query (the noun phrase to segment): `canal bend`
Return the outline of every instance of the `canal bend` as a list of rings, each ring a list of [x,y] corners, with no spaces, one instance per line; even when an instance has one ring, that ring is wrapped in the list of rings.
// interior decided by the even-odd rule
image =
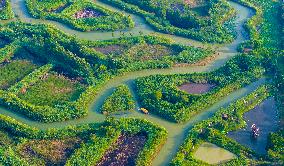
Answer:
[[[244,23],[253,15],[253,10],[234,2],[229,2],[237,11],[236,25],[237,37],[233,43],[222,45],[215,44],[214,46],[219,54],[214,61],[211,62],[204,66],[198,66],[176,67],[168,69],[158,69],[144,70],[126,73],[125,75],[115,77],[106,83],[96,97],[91,107],[87,116],[79,119],[71,120],[65,122],[45,123],[38,122],[28,119],[21,115],[4,108],[0,108],[0,113],[14,118],[19,121],[34,127],[44,130],[51,128],[62,128],[70,125],[74,125],[90,123],[99,123],[105,121],[105,116],[99,113],[99,110],[106,98],[112,93],[114,88],[121,84],[127,84],[130,88],[136,102],[137,111],[139,106],[136,95],[133,90],[133,82],[136,78],[158,74],[180,74],[198,72],[208,72],[217,69],[226,63],[231,58],[237,54],[237,46],[246,39],[246,33],[243,27]],[[181,124],[173,123],[162,119],[154,115],[144,115],[138,111],[123,116],[128,117],[143,118],[155,123],[165,128],[169,133],[167,141],[153,162],[153,165],[167,165],[176,153],[179,147],[184,141],[189,130],[197,123],[213,116],[215,112],[221,108],[226,106],[240,98],[243,97],[252,92],[267,81],[263,78],[230,94],[206,110],[192,118],[187,123]],[[27,11],[24,0],[11,0],[12,8],[19,19],[24,22],[35,23],[43,23],[55,25],[55,27],[71,35],[75,35],[81,39],[96,41],[97,40],[106,40],[120,37],[120,31],[110,32],[82,32],[74,30],[65,25],[55,21],[35,19],[30,16]],[[165,34],[156,31],[148,25],[144,19],[139,16],[129,13],[108,5],[98,0],[98,4],[116,11],[122,12],[132,17],[135,22],[135,27],[124,31],[126,35],[131,33],[134,37],[141,33],[146,34],[150,34],[155,33],[172,39],[181,44],[202,47],[207,47],[210,45],[189,39],[173,35]]]

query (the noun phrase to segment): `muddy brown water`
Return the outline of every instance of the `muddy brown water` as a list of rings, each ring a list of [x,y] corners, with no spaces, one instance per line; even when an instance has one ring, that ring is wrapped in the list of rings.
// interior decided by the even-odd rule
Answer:
[[[106,153],[99,163],[98,162],[97,166],[131,166],[135,165],[135,162],[137,157],[139,153],[143,148],[147,140],[147,135],[143,133],[139,133],[134,135],[123,134],[118,138],[116,142],[110,150],[106,152]]]
[[[277,131],[278,127],[277,110],[275,102],[275,99],[271,97],[260,104],[250,111],[244,114],[244,120],[246,121],[247,125],[244,129],[242,129],[228,133],[228,136],[234,139],[241,144],[246,146],[250,148],[254,151],[260,154],[266,154],[266,147],[269,133]],[[252,124],[256,124],[258,128],[259,126],[260,132],[260,136],[255,139],[251,137],[251,128]]]
[[[214,84],[204,83],[186,83],[178,87],[179,89],[188,92],[186,93],[195,94],[203,94],[208,92],[212,90],[215,86]]]

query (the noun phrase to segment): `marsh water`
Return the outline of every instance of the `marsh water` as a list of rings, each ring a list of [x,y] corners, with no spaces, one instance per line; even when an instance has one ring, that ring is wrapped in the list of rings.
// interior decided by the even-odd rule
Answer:
[[[134,79],[139,77],[160,74],[190,73],[195,72],[206,72],[214,70],[218,68],[235,55],[237,54],[236,48],[241,42],[245,40],[246,32],[245,32],[242,24],[253,15],[253,11],[248,8],[233,2],[229,3],[236,9],[238,17],[236,19],[236,24],[237,36],[236,40],[232,43],[224,45],[210,45],[210,47],[215,47],[219,53],[219,54],[215,60],[204,66],[198,66],[176,67],[168,69],[161,69],[145,70],[134,72],[129,72],[122,76],[115,77],[106,83],[96,97],[87,116],[79,119],[64,122],[48,123],[42,123],[33,121],[10,110],[0,108],[0,113],[6,115],[10,116],[22,122],[40,129],[45,130],[49,128],[61,128],[72,125],[91,123],[99,123],[105,121],[105,116],[99,113],[99,110],[104,101],[112,92],[114,88],[121,84],[127,84],[131,89],[136,101],[136,107],[139,108],[139,104],[132,87]],[[265,79],[261,79],[253,83],[230,94],[206,110],[194,117],[185,124],[178,124],[166,121],[154,115],[145,115],[137,111],[123,116],[130,117],[143,118],[155,123],[165,128],[169,133],[167,141],[153,162],[153,165],[167,165],[177,152],[178,148],[183,142],[188,132],[195,124],[212,116],[218,110],[222,107],[226,107],[232,102],[252,92],[259,86],[265,83]],[[74,30],[63,24],[53,21],[34,19],[28,13],[23,0],[12,0],[12,8],[20,21],[35,23],[46,23],[51,24],[63,31],[71,35],[75,35],[79,38],[89,40],[105,40],[119,37],[123,35],[122,31],[108,32],[82,32]],[[141,34],[139,33],[148,34],[155,33],[172,39],[181,44],[203,47],[208,47],[209,45],[189,39],[172,35],[164,34],[157,32],[148,25],[143,18],[120,10],[96,0],[97,4],[107,7],[115,11],[119,11],[131,16],[135,22],[135,28],[124,30],[124,35],[131,35],[135,36]],[[214,154],[216,158],[221,157],[216,154]]]
[[[267,99],[263,102],[250,111],[244,114],[244,121],[245,119],[247,125],[246,128],[231,132],[228,133],[228,136],[234,139],[241,144],[242,144],[250,148],[256,152],[260,154],[265,154],[266,152],[266,148],[268,136],[270,132],[274,132],[277,131],[278,127],[277,110],[274,98],[270,97],[272,98]],[[257,128],[258,126],[260,130],[260,135],[256,138],[252,138],[251,133],[251,128],[252,124],[256,124]]]

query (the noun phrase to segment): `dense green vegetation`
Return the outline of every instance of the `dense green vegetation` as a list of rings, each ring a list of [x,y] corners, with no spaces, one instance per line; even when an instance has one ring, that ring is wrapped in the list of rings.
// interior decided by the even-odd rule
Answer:
[[[101,111],[103,114],[122,113],[126,113],[130,111],[134,111],[135,107],[135,102],[131,93],[129,89],[126,85],[119,85],[114,91],[106,100],[103,105],[101,109]]]
[[[28,24],[17,22],[12,22],[2,27],[0,33],[0,37],[10,42],[10,44],[1,49],[1,60],[6,61],[21,53],[30,52],[25,56],[34,62],[45,66],[18,81],[20,82],[11,87],[8,92],[5,91],[1,92],[2,104],[6,107],[10,108],[35,120],[46,122],[60,121],[77,118],[87,115],[89,107],[101,87],[107,81],[113,76],[122,74],[129,71],[134,71],[147,68],[163,68],[172,66],[176,63],[195,63],[212,54],[213,50],[208,50],[175,44],[171,40],[153,36],[147,36],[117,39],[108,41],[98,42],[94,42],[82,41],[67,35],[56,29],[50,26]],[[144,62],[140,60],[144,57],[134,48],[141,47],[146,41],[148,45],[158,45],[158,49],[154,48],[154,53],[145,56],[150,56],[162,51],[161,55],[165,53],[166,46],[170,46],[173,52],[180,52],[175,56],[164,56],[166,59],[153,58]],[[98,48],[120,42],[129,47],[125,54],[122,58],[95,51],[94,47]],[[51,69],[57,73],[61,73],[67,78],[60,81],[57,79],[43,79]],[[83,88],[76,83],[73,86],[74,81],[84,85]],[[57,94],[52,92],[54,92],[54,88],[59,89]],[[33,98],[35,94],[39,98]]]
[[[28,88],[27,87],[26,92],[21,92],[19,95],[20,98],[32,104],[43,106],[45,105],[49,106],[53,106],[63,104],[68,102],[77,100],[81,93],[85,90],[85,86],[76,81],[73,81],[63,76],[56,73],[50,73],[46,75],[45,74],[46,78],[43,78]],[[36,98],[33,96],[37,96]]]
[[[10,0],[1,0],[0,3],[0,20],[6,20],[14,18],[14,14],[11,7],[11,3]]]
[[[46,131],[42,131],[28,126],[6,116],[0,115],[1,136],[0,141],[0,164],[11,165],[18,163],[21,165],[38,165],[39,163],[44,164],[64,164],[68,165],[95,164],[101,159],[107,149],[110,148],[112,142],[122,133],[135,134],[141,132],[146,133],[147,137],[146,145],[140,153],[136,161],[138,165],[146,165],[150,163],[154,154],[158,151],[160,146],[164,143],[167,137],[167,132],[162,128],[152,123],[145,120],[129,119],[123,119],[117,120],[113,119],[109,119],[105,122],[101,124],[92,124],[76,126],[71,126],[61,129],[50,129]],[[9,134],[8,134],[4,131],[9,131]],[[30,149],[28,151],[24,149]]]
[[[158,75],[141,78],[136,79],[136,87],[138,95],[140,99],[141,105],[150,111],[166,119],[177,122],[184,122],[190,119],[194,115],[199,113],[212,105],[235,90],[250,83],[254,80],[261,77],[263,73],[263,67],[258,66],[259,60],[253,56],[243,55],[238,55],[231,60],[225,65],[219,69],[210,73],[201,73],[178,75]],[[198,95],[194,94],[189,94],[176,88],[186,82],[201,83],[209,83],[217,86],[207,93]]]
[[[43,19],[48,19],[58,21],[66,24],[78,30],[85,31],[107,30],[108,31],[112,30],[125,29],[130,27],[134,27],[134,23],[130,17],[118,12],[114,12],[108,9],[98,5],[94,2],[87,0],[77,0],[73,1],[67,0],[45,0],[41,1],[37,0],[26,0],[26,4],[29,12],[33,17]],[[85,14],[87,9],[87,13],[92,13],[90,14]]]
[[[270,95],[266,86],[261,86],[257,90],[245,97],[237,101],[226,108],[221,109],[211,118],[195,125],[190,131],[185,141],[181,146],[178,152],[173,160],[172,159],[171,165],[208,165],[201,161],[194,158],[193,155],[194,152],[201,143],[205,141],[213,143],[219,146],[228,150],[238,156],[237,158],[227,162],[226,165],[244,165],[265,163],[260,156],[251,150],[241,145],[234,140],[227,137],[226,134],[230,131],[236,130],[245,126],[246,124],[243,118],[243,114],[248,111],[249,111],[266,99]],[[222,114],[227,114],[229,118],[226,120],[222,119]],[[270,164],[268,160],[266,164]]]
[[[283,165],[284,155],[283,147],[284,141],[283,127],[284,117],[284,57],[283,46],[284,22],[284,4],[277,0],[232,0],[252,9],[255,15],[245,23],[249,39],[239,46],[239,53],[219,68],[210,72],[163,75],[152,75],[134,80],[134,90],[137,94],[139,106],[148,109],[151,115],[140,115],[164,125],[170,130],[183,130],[180,135],[188,134],[169,165],[209,165],[193,156],[198,147],[204,142],[210,142],[235,154],[236,158],[221,165]],[[87,115],[91,104],[105,86],[109,86],[108,81],[116,76],[122,76],[128,72],[146,69],[158,69],[203,64],[218,55],[215,49],[186,46],[166,38],[152,34],[136,36],[125,37],[125,32],[120,32],[121,38],[99,41],[86,41],[64,33],[51,25],[24,23],[12,20],[5,24],[0,23],[0,106],[34,120],[44,122],[54,122],[77,119]],[[128,86],[122,85],[106,91],[110,92],[99,111],[109,116],[104,123],[87,123],[95,119],[88,118],[77,121],[82,125],[70,126],[65,128],[41,130],[22,123],[10,117],[0,114],[0,165],[99,165],[111,150],[118,149],[118,141],[123,137],[141,136],[142,147],[138,154],[131,156],[134,162],[128,165],[151,165],[152,161],[168,138],[166,129],[146,120],[131,118],[122,118],[118,114],[135,110],[135,100]],[[236,11],[224,0],[100,0],[111,5],[140,16],[157,31],[182,36],[204,42],[221,43],[232,42],[235,36],[233,21]],[[102,30],[111,31],[135,27],[131,17],[109,9],[89,0],[25,0],[28,11],[34,18],[54,20],[66,24],[75,29],[82,31],[92,31]],[[280,119],[280,130],[274,133],[270,133],[266,149],[268,154],[261,155],[227,136],[228,132],[241,129],[246,126],[243,115],[273,95],[277,101]],[[259,87],[254,92],[219,110],[211,117],[211,112],[207,114],[206,110],[233,92],[265,76],[268,83]],[[13,18],[13,14],[9,0],[0,0],[0,20]],[[223,54],[235,54],[234,45],[213,45]],[[181,123],[193,120],[188,123],[176,125],[152,117],[152,113],[170,121]],[[189,92],[200,88],[204,85],[209,85],[207,89],[200,93]],[[198,119],[205,114],[211,118],[202,121]],[[52,123],[44,125],[57,126],[61,123]],[[99,120],[105,116],[97,114]],[[133,146],[126,142],[125,147]],[[130,78],[126,83],[132,85]],[[191,117],[201,114],[196,119]],[[176,139],[171,137],[170,143]],[[225,114],[229,118],[223,118]],[[122,155],[127,153],[116,153]]]
[[[169,39],[157,36],[149,35],[151,36],[128,37],[119,39],[115,39],[111,40],[92,43],[89,42],[87,45],[97,51],[97,53],[102,54],[110,61],[109,66],[101,66],[99,71],[104,72],[105,68],[114,69],[116,68],[120,71],[132,71],[141,69],[158,68],[168,68],[179,64],[190,65],[199,62],[208,57],[213,56],[214,51],[210,49],[205,49],[197,48],[190,46],[186,46],[179,44],[177,44],[173,41]]]
[[[0,89],[6,89],[20,80],[25,76],[33,71],[37,66],[33,64],[29,61],[25,60],[13,60],[13,61],[6,63],[4,63],[0,64]]]
[[[283,129],[275,133],[271,133],[271,134],[269,138],[268,145],[268,155],[270,159],[277,162],[278,161],[284,161],[284,152],[283,148],[284,140],[284,133]]]
[[[198,0],[201,4],[191,7],[186,1],[176,0],[167,1],[159,0],[144,0],[140,1],[132,0],[102,0],[102,1],[118,7],[129,12],[137,14],[141,16],[152,26],[157,30],[162,32],[188,37],[200,41],[211,42],[224,43],[233,41],[234,35],[232,23],[232,19],[235,15],[235,10],[229,5],[227,1],[221,0],[208,0],[202,1]]]
[[[278,149],[278,144],[282,142],[283,136],[283,121],[284,117],[283,108],[284,93],[283,91],[284,79],[283,75],[284,71],[283,66],[284,62],[283,45],[283,12],[280,7],[283,6],[283,2],[279,1],[253,0],[234,0],[254,9],[256,13],[254,17],[247,23],[247,28],[250,33],[250,40],[246,43],[248,43],[249,47],[253,48],[252,54],[259,57],[263,59],[265,66],[269,71],[269,74],[273,80],[275,86],[274,93],[276,97],[280,118],[280,130],[276,133],[271,136],[270,146],[272,149],[268,150],[269,155],[275,157],[276,161],[282,158],[278,156],[283,156],[283,150]]]

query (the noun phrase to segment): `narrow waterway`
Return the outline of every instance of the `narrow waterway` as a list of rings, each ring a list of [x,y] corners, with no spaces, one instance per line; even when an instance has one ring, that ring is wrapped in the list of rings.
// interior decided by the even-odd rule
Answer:
[[[236,10],[238,14],[236,21],[237,38],[233,43],[225,45],[214,45],[219,53],[219,56],[212,62],[205,66],[200,66],[178,67],[167,69],[161,69],[145,70],[127,73],[122,76],[118,76],[108,81],[97,96],[87,116],[83,118],[64,122],[48,123],[42,123],[33,121],[23,116],[0,107],[0,113],[6,115],[13,117],[17,120],[27,124],[44,130],[50,128],[61,128],[70,125],[84,124],[104,121],[105,116],[99,113],[98,112],[105,99],[109,96],[115,87],[123,83],[131,87],[133,86],[133,80],[139,77],[157,74],[171,74],[182,73],[205,72],[211,71],[218,68],[235,55],[237,54],[236,48],[241,42],[245,40],[245,32],[242,26],[247,19],[251,17],[253,13],[250,9],[233,2],[229,2]],[[221,107],[226,107],[231,103],[255,90],[261,84],[265,83],[265,79],[261,79],[230,94],[203,112],[194,117],[188,122],[184,124],[178,124],[166,121],[154,115],[146,115],[136,112],[126,115],[128,117],[144,118],[161,126],[166,128],[169,133],[169,138],[153,162],[153,165],[167,165],[173,157],[184,140],[188,132],[193,126],[195,124],[212,116]],[[75,35],[79,38],[87,40],[103,40],[115,38],[122,36],[120,31],[114,32],[114,38],[111,32],[81,32],[74,30],[63,24],[54,21],[35,19],[29,16],[23,0],[12,0],[12,9],[21,21],[35,23],[46,23],[54,25],[57,28],[71,35]],[[101,5],[107,7],[115,11],[119,11],[131,16],[135,22],[135,28],[126,30],[124,30],[126,35],[130,35],[130,33],[134,36],[140,33],[147,34],[155,33],[172,39],[181,44],[205,47],[210,46],[200,42],[172,35],[164,34],[157,32],[147,25],[144,19],[140,17],[120,10],[98,1],[95,2]],[[132,94],[136,97],[132,89]],[[140,106],[136,103],[137,108]]]

